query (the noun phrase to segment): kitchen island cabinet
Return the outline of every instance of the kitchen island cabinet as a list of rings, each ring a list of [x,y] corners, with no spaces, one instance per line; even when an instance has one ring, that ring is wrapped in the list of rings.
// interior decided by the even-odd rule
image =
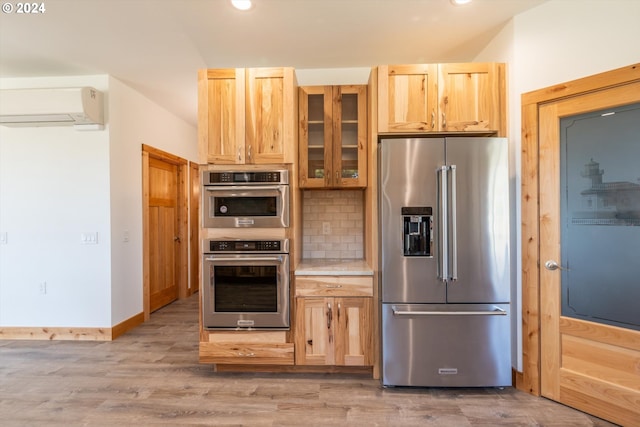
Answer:
[[[289,164],[294,162],[297,156],[297,100],[296,93],[297,85],[293,68],[285,67],[276,68],[222,69],[203,69],[198,72],[198,118],[199,164]]]

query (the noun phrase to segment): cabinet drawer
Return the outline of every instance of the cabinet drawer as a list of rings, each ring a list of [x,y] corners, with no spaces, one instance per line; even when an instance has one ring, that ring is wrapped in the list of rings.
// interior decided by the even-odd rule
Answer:
[[[234,364],[261,364],[284,365],[294,365],[294,343],[219,343],[201,342],[199,349],[200,363]]]
[[[295,279],[295,295],[304,297],[309,296],[373,296],[373,276],[297,276]]]

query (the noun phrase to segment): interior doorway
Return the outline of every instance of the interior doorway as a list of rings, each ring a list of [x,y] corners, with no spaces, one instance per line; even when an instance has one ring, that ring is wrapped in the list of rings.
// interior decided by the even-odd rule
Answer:
[[[143,307],[146,321],[152,312],[178,299],[188,296],[188,254],[190,237],[188,230],[188,161],[182,158],[144,144],[142,148],[143,192]]]
[[[639,266],[634,262],[640,249],[640,170],[637,166],[640,150],[637,144],[640,101],[640,69],[635,65],[523,95],[522,205],[523,221],[523,373],[515,376],[518,388],[543,396],[622,425],[634,425],[640,417],[640,378],[637,367],[640,356],[640,314],[637,310]]]

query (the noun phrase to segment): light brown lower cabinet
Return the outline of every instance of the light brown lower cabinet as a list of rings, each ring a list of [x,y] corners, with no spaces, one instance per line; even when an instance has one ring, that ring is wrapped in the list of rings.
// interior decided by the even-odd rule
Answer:
[[[295,365],[369,366],[373,364],[372,317],[372,297],[297,297],[296,302]]]

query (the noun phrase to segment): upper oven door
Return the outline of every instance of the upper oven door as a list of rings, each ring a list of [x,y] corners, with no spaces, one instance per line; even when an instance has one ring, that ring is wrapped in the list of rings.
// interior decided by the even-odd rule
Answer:
[[[239,186],[204,186],[203,191],[203,227],[208,228],[264,227],[274,228],[289,227],[289,185],[243,185]]]

